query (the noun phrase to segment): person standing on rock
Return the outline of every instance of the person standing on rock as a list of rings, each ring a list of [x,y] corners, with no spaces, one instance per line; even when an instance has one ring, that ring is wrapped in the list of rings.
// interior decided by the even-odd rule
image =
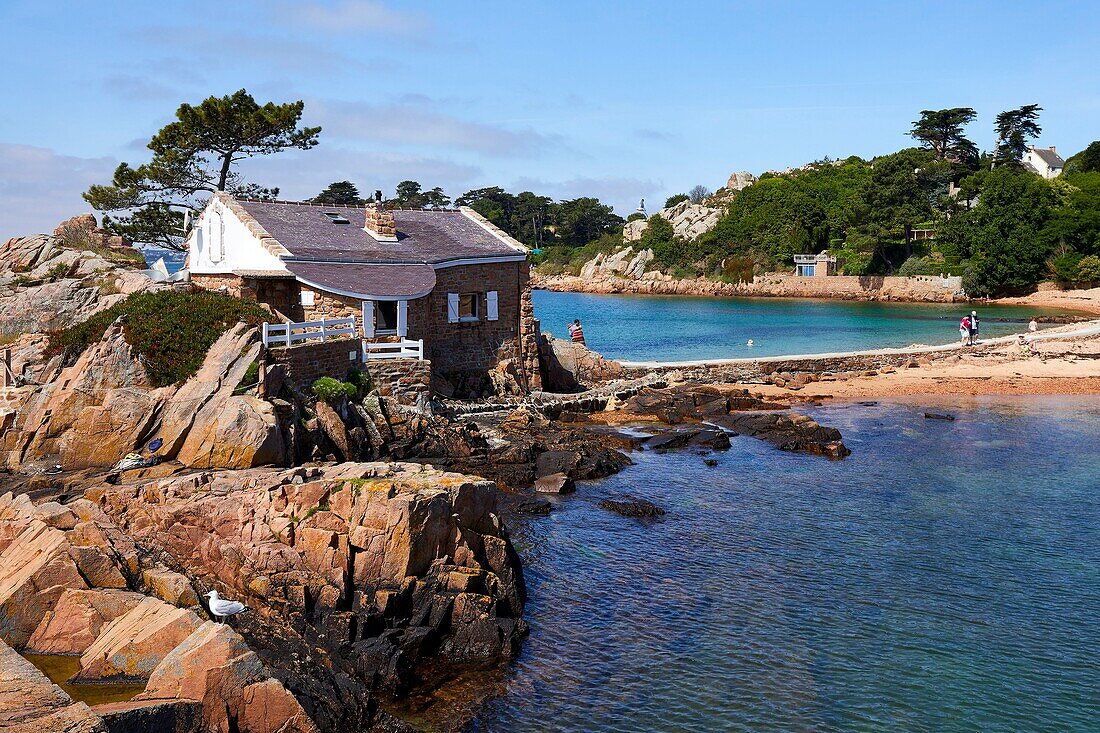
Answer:
[[[568,329],[573,343],[575,344],[586,345],[582,327],[579,319],[575,319],[573,323],[569,324]]]
[[[970,345],[971,341],[970,319],[969,316],[964,315],[960,322],[959,329],[961,341],[961,346],[965,346]]]

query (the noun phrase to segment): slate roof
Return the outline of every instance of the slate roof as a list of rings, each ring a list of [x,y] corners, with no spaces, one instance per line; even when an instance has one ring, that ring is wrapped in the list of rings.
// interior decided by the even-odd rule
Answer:
[[[434,270],[429,264],[391,264],[321,263],[286,259],[285,264],[298,280],[314,287],[338,294],[364,299],[407,298],[421,297],[427,294],[436,286],[436,275]]]
[[[1054,150],[1039,148],[1032,148],[1032,151],[1045,162],[1048,167],[1053,168],[1063,168],[1065,161]]]
[[[291,259],[333,262],[440,263],[460,259],[525,255],[524,250],[508,244],[480,223],[457,210],[395,210],[394,214],[398,236],[398,242],[380,242],[363,230],[365,215],[364,208],[284,202],[266,202],[238,199],[238,203],[276,240],[292,254],[284,259],[289,268]],[[349,221],[345,224],[334,223],[325,211],[338,213]]]

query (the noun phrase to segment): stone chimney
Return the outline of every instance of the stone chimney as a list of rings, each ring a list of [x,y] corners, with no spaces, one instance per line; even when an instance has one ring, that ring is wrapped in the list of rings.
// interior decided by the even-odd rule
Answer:
[[[395,220],[392,210],[385,209],[383,205],[381,190],[375,192],[374,200],[367,204],[365,208],[365,219],[364,230],[377,240],[394,242],[398,241]]]

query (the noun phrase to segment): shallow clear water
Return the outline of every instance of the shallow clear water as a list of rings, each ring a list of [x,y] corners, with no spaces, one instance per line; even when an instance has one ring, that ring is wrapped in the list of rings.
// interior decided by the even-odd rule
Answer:
[[[609,358],[628,360],[686,360],[838,352],[918,344],[935,345],[958,341],[958,321],[974,308],[967,304],[923,304],[855,302],[832,300],[761,298],[712,298],[671,296],[602,295],[537,291],[533,293],[536,314],[544,330],[566,338],[566,324],[580,317],[588,345]],[[1022,332],[1031,316],[1059,314],[1066,311],[1014,306],[977,306],[983,338]],[[755,342],[751,348],[745,344],[750,338]]]
[[[739,437],[714,469],[692,454],[639,455],[637,465],[612,478],[583,485],[547,518],[519,525],[513,534],[526,566],[532,632],[506,682],[507,692],[489,704],[469,731],[876,731],[981,732],[1096,731],[1100,713],[1100,399],[1001,398],[935,408],[958,413],[956,423],[923,419],[923,403],[826,407],[814,412],[823,423],[839,427],[854,455],[842,461],[785,453],[753,438]],[[669,510],[665,518],[644,523],[598,509],[598,500],[624,492],[647,498]]]

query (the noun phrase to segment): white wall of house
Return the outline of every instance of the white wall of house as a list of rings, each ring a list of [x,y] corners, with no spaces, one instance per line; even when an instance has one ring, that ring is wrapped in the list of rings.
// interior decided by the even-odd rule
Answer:
[[[1024,162],[1030,164],[1042,176],[1048,180],[1055,178],[1062,173],[1062,167],[1053,168],[1047,164],[1041,156],[1036,153],[1034,149],[1029,149],[1025,154],[1023,158]]]
[[[268,252],[259,241],[229,208],[214,197],[203,211],[194,226],[188,240],[190,252],[189,268],[193,274],[219,274],[230,273],[236,270],[286,270],[281,260]]]

